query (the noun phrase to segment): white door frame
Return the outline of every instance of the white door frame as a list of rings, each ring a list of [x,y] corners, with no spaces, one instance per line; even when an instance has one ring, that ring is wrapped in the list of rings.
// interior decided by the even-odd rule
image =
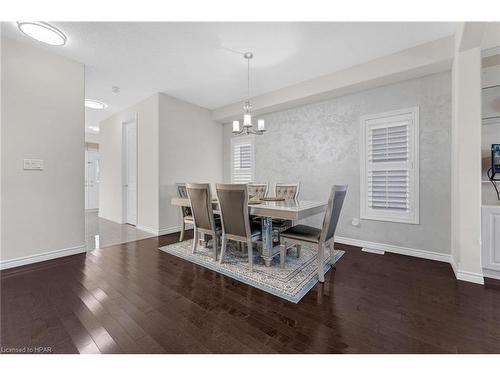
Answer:
[[[122,122],[122,156],[121,154],[122,162],[122,223],[127,223],[127,185],[127,172],[126,149],[126,141],[125,126],[131,123],[135,123],[136,127],[136,192],[136,200],[135,198],[136,206],[136,227],[138,220],[138,189],[139,191],[138,182],[138,132],[138,114],[136,113],[134,117],[128,120]]]
[[[98,212],[99,208],[99,180],[93,181],[94,186],[90,186],[89,175],[88,176],[89,170],[89,163],[97,161],[99,169],[100,165],[100,155],[98,149],[90,149],[86,147],[85,152],[85,212]],[[89,200],[90,190],[91,187],[96,187],[97,193],[97,207],[89,207],[90,199]],[[97,155],[97,157],[89,161],[89,155]]]

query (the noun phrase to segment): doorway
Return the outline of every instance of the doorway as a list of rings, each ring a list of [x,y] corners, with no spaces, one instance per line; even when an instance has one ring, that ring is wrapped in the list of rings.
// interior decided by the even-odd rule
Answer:
[[[93,144],[87,143],[85,153],[85,211],[98,211],[99,205],[99,176],[100,172],[99,167],[99,152],[97,144]]]
[[[136,226],[137,224],[137,121],[135,119],[123,123],[123,204],[123,222]]]

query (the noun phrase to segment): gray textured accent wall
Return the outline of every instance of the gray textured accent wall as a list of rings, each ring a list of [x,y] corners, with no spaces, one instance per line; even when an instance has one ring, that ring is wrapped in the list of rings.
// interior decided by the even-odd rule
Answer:
[[[256,137],[255,147],[256,167],[256,181],[283,182],[301,181],[300,199],[326,200],[332,184],[349,184],[349,189],[336,235],[362,240],[443,253],[450,253],[450,203],[451,187],[450,183],[451,147],[451,74],[446,72],[365,91],[358,93],[263,116],[268,130],[265,135]],[[360,116],[416,106],[420,106],[420,224],[416,225],[367,220],[362,220],[359,227],[351,226],[351,220],[360,216],[360,167],[359,153],[360,131],[359,120]],[[224,178],[226,182],[230,180],[230,151],[231,125],[227,123],[224,127]],[[319,215],[304,222],[320,227],[323,217]]]

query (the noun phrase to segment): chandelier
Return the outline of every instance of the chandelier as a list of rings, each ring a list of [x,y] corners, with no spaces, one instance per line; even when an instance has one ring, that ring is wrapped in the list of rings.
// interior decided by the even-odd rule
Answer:
[[[247,99],[243,107],[244,111],[243,116],[243,125],[240,130],[240,121],[238,120],[233,121],[233,129],[232,131],[234,135],[250,135],[248,134],[262,135],[265,131],[265,124],[264,119],[258,119],[257,124],[257,131],[253,128],[251,111],[252,107],[250,100],[250,61],[253,57],[253,52],[247,52],[242,55],[247,61]]]

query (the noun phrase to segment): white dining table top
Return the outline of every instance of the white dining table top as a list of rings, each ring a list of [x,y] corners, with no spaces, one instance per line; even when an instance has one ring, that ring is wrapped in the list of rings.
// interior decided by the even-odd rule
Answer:
[[[293,220],[297,220],[323,212],[324,212],[327,206],[327,202],[312,201],[306,200],[285,200],[283,201],[261,201],[257,204],[249,202],[249,206],[250,214],[255,216],[268,217],[278,219]],[[190,206],[188,198],[183,198],[175,197],[171,199],[171,205],[188,207]],[[214,207],[218,204],[217,199],[213,199]]]

